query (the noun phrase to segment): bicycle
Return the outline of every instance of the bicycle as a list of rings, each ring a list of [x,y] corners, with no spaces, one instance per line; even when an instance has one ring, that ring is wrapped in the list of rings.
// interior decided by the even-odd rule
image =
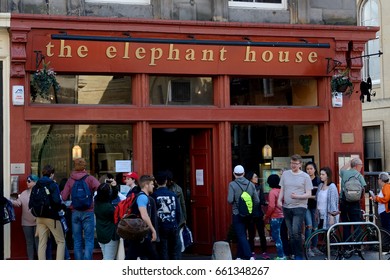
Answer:
[[[321,260],[328,259],[328,246],[330,251],[330,260],[343,260],[357,257],[363,260],[368,259],[373,259],[377,256],[379,256],[379,249],[382,249],[382,254],[381,259],[390,259],[390,233],[382,228],[378,231],[376,226],[373,223],[367,222],[370,217],[378,218],[373,214],[367,214],[363,212],[364,221],[363,222],[355,224],[350,236],[344,241],[341,229],[344,226],[351,226],[351,223],[339,223],[329,229],[321,229],[315,230],[305,242],[304,248],[305,258],[309,260]],[[313,256],[311,249],[312,240],[317,238],[317,247],[320,253]],[[379,247],[379,238],[378,233],[381,235],[381,247]],[[329,246],[327,236],[329,230]]]

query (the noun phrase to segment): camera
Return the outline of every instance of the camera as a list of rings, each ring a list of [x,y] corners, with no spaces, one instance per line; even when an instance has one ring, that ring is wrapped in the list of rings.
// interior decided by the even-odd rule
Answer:
[[[105,183],[110,183],[114,180],[111,179],[105,179]]]

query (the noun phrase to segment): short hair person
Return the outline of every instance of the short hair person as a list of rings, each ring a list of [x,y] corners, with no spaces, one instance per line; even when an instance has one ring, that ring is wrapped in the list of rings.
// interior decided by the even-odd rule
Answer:
[[[252,258],[252,254],[251,250],[250,245],[247,238],[247,228],[250,221],[248,217],[244,217],[240,216],[238,206],[240,198],[242,192],[246,190],[252,198],[253,203],[253,207],[259,207],[259,197],[257,194],[256,189],[253,183],[248,180],[244,177],[245,171],[243,165],[236,165],[233,171],[233,174],[235,179],[229,183],[228,190],[228,203],[232,205],[232,218],[233,226],[237,236],[238,242],[237,259],[244,259],[248,260]]]
[[[379,185],[381,189],[378,195],[374,195],[374,194],[370,192],[373,201],[378,203],[378,212],[380,216],[381,224],[383,228],[390,232],[390,211],[389,207],[390,195],[390,185],[389,181],[390,177],[388,173],[386,172],[381,172],[378,177],[378,185]]]
[[[296,153],[295,155],[291,156],[290,163],[291,169],[283,172],[281,179],[279,184],[281,188],[278,199],[278,206],[283,209],[283,213],[287,228],[288,228],[289,237],[292,253],[297,260],[303,259],[303,252],[302,231],[308,203],[308,199],[311,195],[312,183],[310,176],[301,170],[302,162],[302,157]]]
[[[352,176],[357,176],[358,179],[363,189],[366,185],[365,180],[361,173],[361,170],[363,166],[362,160],[359,158],[354,158],[341,167],[340,172],[341,183],[340,200],[340,207],[341,215],[340,213],[341,222],[361,222],[362,220],[360,201],[354,201],[350,202],[346,200],[344,192],[345,188],[345,182],[349,180]],[[351,233],[351,226],[343,226],[343,236],[344,240],[347,240]],[[362,191],[362,198],[365,192]]]

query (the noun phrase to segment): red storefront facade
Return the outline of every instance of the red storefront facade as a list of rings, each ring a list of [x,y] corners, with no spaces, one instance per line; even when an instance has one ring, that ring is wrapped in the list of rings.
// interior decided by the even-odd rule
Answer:
[[[109,156],[131,159],[132,169],[141,174],[156,172],[164,158],[156,158],[158,151],[153,136],[170,129],[183,131],[186,150],[185,168],[188,172],[186,189],[188,214],[195,240],[194,251],[202,253],[210,253],[213,242],[225,239],[231,219],[230,207],[227,203],[227,186],[232,177],[232,168],[236,161],[234,127],[248,124],[306,126],[316,126],[316,143],[315,160],[319,166],[329,166],[337,171],[337,153],[363,155],[361,103],[356,92],[344,99],[342,108],[332,108],[330,81],[333,72],[334,60],[341,61],[340,68],[349,67],[357,91],[360,79],[361,59],[348,59],[362,55],[366,41],[375,36],[376,28],[340,26],[259,24],[143,20],[38,16],[13,14],[11,22],[11,86],[24,85],[24,106],[10,104],[10,152],[11,164],[25,164],[25,172],[19,175],[19,192],[23,191],[27,175],[38,170],[44,159],[35,160],[32,150],[35,128],[48,124],[63,128],[64,125],[88,125],[96,127],[114,125],[131,127],[129,134],[120,133],[94,133],[88,147],[91,174],[101,175],[98,169],[108,169],[94,164],[94,158],[106,152],[99,148],[99,138],[114,138],[132,143],[128,156],[113,152]],[[87,102],[30,102],[30,74],[42,67],[41,54],[58,75],[115,75],[117,80],[126,75],[131,77],[131,92],[129,102],[114,102],[91,104]],[[299,92],[300,85],[292,88],[292,104],[245,105],[237,94],[238,103],[232,102],[232,78],[250,78],[259,76],[276,79],[308,79],[315,103],[296,100],[305,98],[306,90]],[[194,77],[202,77],[203,87],[192,91],[210,94],[209,102],[201,101],[182,105],[183,95],[175,105],[172,96],[176,93],[170,89]],[[11,226],[11,259],[25,258],[25,246],[19,220]],[[169,93],[158,102],[152,95],[155,80],[162,76],[177,77],[176,83],[168,82]],[[72,167],[70,157],[51,155],[51,163],[66,176]],[[293,142],[282,156],[287,157],[294,153],[302,153]],[[56,141],[70,150],[75,142],[73,138],[66,138],[66,143],[58,142],[63,133]],[[156,86],[156,92],[165,91]],[[78,91],[83,87],[78,83]]]

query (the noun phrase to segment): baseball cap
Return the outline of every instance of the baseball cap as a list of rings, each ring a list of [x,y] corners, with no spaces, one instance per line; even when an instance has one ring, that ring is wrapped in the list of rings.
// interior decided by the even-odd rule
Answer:
[[[243,174],[244,172],[244,167],[242,165],[239,165],[235,166],[233,173],[234,172],[236,174]]]
[[[139,179],[138,174],[135,172],[130,172],[128,173],[127,173],[123,176],[126,178],[131,178],[137,180]]]

